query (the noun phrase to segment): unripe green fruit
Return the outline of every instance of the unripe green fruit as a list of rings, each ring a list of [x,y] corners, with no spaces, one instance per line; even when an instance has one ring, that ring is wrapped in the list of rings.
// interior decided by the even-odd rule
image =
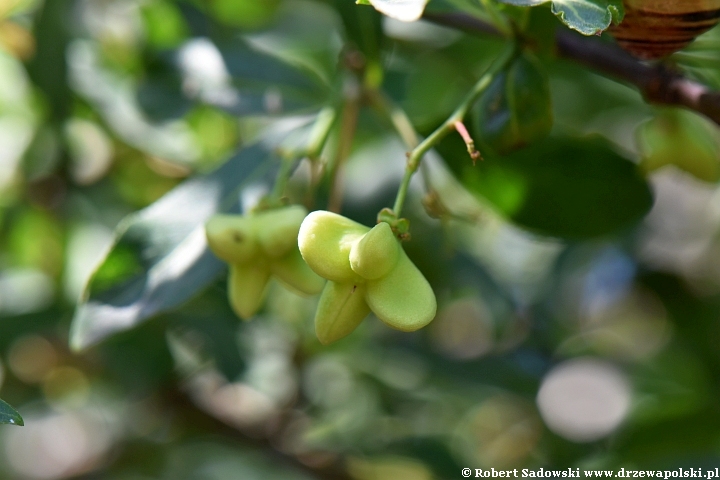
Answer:
[[[270,269],[268,264],[262,257],[260,261],[241,264],[231,264],[228,282],[228,295],[231,306],[237,315],[244,320],[250,319],[258,310],[263,302],[266,290],[266,287],[270,277]]]
[[[351,268],[349,258],[350,251],[354,243],[371,229],[340,215],[325,211],[316,211],[309,214],[303,221],[298,234],[298,245],[303,258],[316,273],[329,280],[341,283],[360,282],[361,278]]]
[[[306,264],[297,248],[293,248],[285,256],[270,263],[271,272],[283,283],[290,288],[303,294],[310,295],[318,294],[322,291],[326,281],[318,275]]]
[[[389,326],[404,331],[414,331],[428,324],[435,317],[437,306],[434,292],[425,278],[404,252],[389,224],[383,221],[371,229],[339,215],[318,210],[308,215],[301,225],[298,239],[300,251],[307,264],[318,274],[330,280],[323,291],[315,319],[317,337],[323,344],[330,343],[350,333],[370,311]]]
[[[321,343],[326,345],[344,337],[354,330],[371,311],[365,300],[365,286],[352,283],[337,283],[330,280],[326,285],[320,298],[315,319],[316,335]]]
[[[256,257],[259,252],[259,246],[255,238],[255,231],[253,227],[253,223],[250,218],[234,215],[215,215],[207,222],[205,229],[209,247],[221,259],[229,263],[245,263]]]
[[[307,214],[307,210],[303,207],[298,205],[288,207],[260,212],[252,216],[258,240],[265,253],[270,257],[275,258],[282,257],[290,251],[297,248],[297,239],[300,226]]]
[[[435,317],[437,306],[434,292],[425,278],[402,250],[395,266],[388,275],[380,279],[367,282],[366,302],[378,318],[391,327],[404,331],[413,331],[425,326]]]
[[[228,283],[228,296],[233,309],[240,318],[249,319],[258,311],[263,302],[267,285],[272,273],[283,283],[300,293],[315,294],[321,291],[325,281],[311,270],[303,260],[297,246],[297,237],[300,226],[306,214],[306,210],[299,205],[264,211],[245,216],[233,215],[216,215],[210,219],[206,225],[206,233],[209,247],[217,256],[230,264]]]
[[[350,247],[349,259],[352,270],[366,280],[372,280],[380,278],[388,274],[397,263],[401,248],[388,223],[381,222]]]

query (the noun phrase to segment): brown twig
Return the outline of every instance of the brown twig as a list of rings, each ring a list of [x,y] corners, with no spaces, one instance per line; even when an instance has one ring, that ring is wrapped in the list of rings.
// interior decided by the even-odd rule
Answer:
[[[703,114],[720,126],[720,93],[675,71],[670,70],[662,64],[649,64],[635,58],[617,46],[592,38],[583,36],[563,27],[556,31],[556,43],[559,56],[578,62],[605,75],[634,85],[648,102],[665,105],[683,107]],[[502,36],[501,32],[491,25],[481,20],[462,13],[428,13],[423,16],[427,21],[462,30],[473,34]]]

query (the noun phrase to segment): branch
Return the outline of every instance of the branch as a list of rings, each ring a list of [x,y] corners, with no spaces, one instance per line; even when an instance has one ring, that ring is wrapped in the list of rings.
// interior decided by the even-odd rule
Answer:
[[[713,90],[702,84],[688,78],[659,64],[651,65],[638,60],[615,45],[605,43],[596,39],[582,36],[562,27],[555,34],[558,56],[575,61],[606,75],[634,85],[648,102],[656,104],[684,107],[702,114],[720,126],[720,92]],[[473,34],[502,36],[502,33],[493,26],[481,20],[462,13],[428,13],[423,16],[428,21],[468,32]]]

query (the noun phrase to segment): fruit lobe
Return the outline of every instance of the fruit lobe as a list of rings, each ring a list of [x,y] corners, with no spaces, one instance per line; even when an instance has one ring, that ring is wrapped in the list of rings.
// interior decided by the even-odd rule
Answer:
[[[258,310],[262,304],[266,293],[266,287],[270,277],[270,269],[265,261],[242,264],[231,265],[228,280],[228,296],[230,304],[234,311],[241,319],[246,320],[250,319]]]
[[[323,278],[318,275],[306,264],[296,247],[283,257],[270,262],[270,268],[271,272],[275,277],[292,290],[305,295],[314,295],[321,292],[326,282]]]
[[[296,205],[278,209],[261,212],[254,215],[258,241],[267,255],[271,257],[281,257],[297,247],[297,239],[300,226],[303,220],[307,214],[307,210],[303,206]]]
[[[388,223],[381,222],[353,244],[349,253],[349,259],[352,270],[366,280],[378,279],[388,274],[393,268],[397,262],[401,248]]]
[[[302,223],[298,236],[298,245],[303,258],[315,273],[331,281],[343,283],[362,280],[352,269],[349,260],[349,253],[354,243],[371,229],[340,215],[325,211],[316,211],[309,214]]]
[[[371,311],[365,300],[365,286],[351,283],[338,283],[330,281],[325,287],[320,299],[315,319],[315,328],[318,339],[321,343],[326,345],[336,341],[350,334]]]
[[[402,331],[414,331],[427,325],[435,316],[437,307],[435,295],[430,285],[422,274],[402,250],[396,265],[387,276],[375,281],[368,282],[366,300],[369,306],[379,319],[388,325]]]
[[[215,215],[207,222],[205,229],[209,247],[219,258],[229,263],[243,263],[249,261],[258,254],[259,247],[255,238],[255,231],[253,223],[249,218],[233,215]]]

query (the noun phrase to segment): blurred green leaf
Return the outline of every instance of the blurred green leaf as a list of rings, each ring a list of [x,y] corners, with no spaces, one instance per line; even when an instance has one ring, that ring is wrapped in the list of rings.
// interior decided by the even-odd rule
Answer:
[[[552,107],[548,77],[539,61],[529,53],[525,53],[519,57],[505,70],[496,76],[475,107],[476,131],[480,140],[500,153],[507,153],[526,146],[547,136],[552,127]]]
[[[702,180],[715,183],[720,177],[720,138],[716,126],[698,115],[688,111],[677,109],[666,109],[659,112],[656,117],[641,125],[638,129],[637,134],[638,142],[642,156],[641,166],[645,172],[651,172],[667,165],[674,165]]]
[[[18,412],[12,407],[4,401],[0,399],[0,424],[10,424],[14,425],[23,426],[24,422],[22,418]]]
[[[242,150],[214,172],[188,180],[148,207],[124,219],[118,227],[114,244],[91,278],[73,319],[70,344],[76,349],[82,349],[116,332],[131,328],[156,314],[180,305],[217,278],[224,266],[207,248],[203,224],[212,215],[237,203],[237,191],[243,185],[274,167],[274,162],[268,162],[270,155],[268,148],[261,144],[255,144]]]
[[[598,35],[608,28],[613,23],[617,24],[622,20],[624,13],[622,0],[499,0],[505,3],[518,6],[535,6],[550,2],[552,11],[565,25],[585,35]]]
[[[472,193],[493,203],[501,212],[519,225],[546,235],[570,238],[582,238],[609,234],[631,225],[648,212],[653,202],[649,186],[639,173],[635,165],[618,154],[602,139],[590,137],[579,139],[551,137],[538,143],[531,149],[525,149],[503,157],[490,157],[473,168],[466,153],[457,151],[445,153],[445,159],[454,164],[462,182]]]

